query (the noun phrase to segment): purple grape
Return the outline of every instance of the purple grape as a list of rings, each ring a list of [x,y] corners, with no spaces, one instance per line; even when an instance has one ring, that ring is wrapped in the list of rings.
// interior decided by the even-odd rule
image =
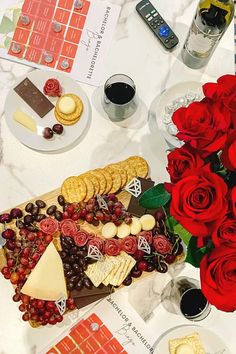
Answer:
[[[60,124],[54,124],[52,128],[53,132],[59,135],[61,135],[63,132],[63,126]]]
[[[45,139],[51,139],[53,136],[53,132],[51,128],[50,127],[46,127],[45,129],[44,127],[43,136]]]
[[[15,219],[17,218],[21,218],[23,215],[22,211],[18,208],[13,208],[10,212],[11,217]]]

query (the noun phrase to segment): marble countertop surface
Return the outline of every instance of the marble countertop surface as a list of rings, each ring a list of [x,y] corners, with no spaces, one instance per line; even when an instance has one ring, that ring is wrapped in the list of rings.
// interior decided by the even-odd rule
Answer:
[[[32,68],[0,59],[0,203],[0,210],[8,209],[25,201],[59,187],[65,178],[72,175],[77,175],[87,170],[103,166],[108,163],[122,160],[131,155],[142,155],[150,164],[152,178],[157,182],[164,181],[168,177],[165,169],[167,145],[158,130],[153,113],[155,109],[158,96],[167,88],[180,81],[215,81],[217,77],[227,73],[234,73],[234,46],[233,23],[220,43],[207,67],[201,70],[191,70],[180,61],[180,53],[198,1],[194,0],[151,0],[178,36],[181,44],[171,53],[164,51],[156,39],[144,24],[135,11],[137,1],[127,0],[110,0],[121,6],[121,13],[103,71],[103,84],[110,75],[117,73],[125,73],[135,80],[138,94],[143,104],[143,113],[135,123],[116,124],[110,121],[101,110],[98,103],[101,90],[81,83],[81,86],[89,97],[92,109],[92,117],[89,129],[77,145],[62,153],[51,154],[34,151],[19,143],[8,129],[4,116],[4,103],[9,90],[18,78],[27,74]],[[34,330],[21,321],[19,312],[15,303],[11,301],[12,288],[9,282],[0,277],[0,354],[22,354],[37,353],[37,345],[50,335],[55,335],[59,329],[54,328]],[[227,319],[231,323],[227,327],[227,339],[234,354],[233,330],[236,324],[236,315],[226,313],[222,325],[223,329]]]

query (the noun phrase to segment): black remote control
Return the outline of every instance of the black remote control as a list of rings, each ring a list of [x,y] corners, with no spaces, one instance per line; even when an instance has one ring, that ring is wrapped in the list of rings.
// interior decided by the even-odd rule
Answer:
[[[177,45],[179,41],[178,38],[158,12],[151,2],[147,0],[143,0],[136,5],[136,9],[139,14],[145,22],[154,33],[156,36],[167,50],[171,50],[173,48]]]

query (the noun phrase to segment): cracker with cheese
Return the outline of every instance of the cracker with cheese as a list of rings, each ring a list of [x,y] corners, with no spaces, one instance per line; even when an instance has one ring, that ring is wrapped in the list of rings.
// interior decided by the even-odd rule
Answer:
[[[175,338],[171,340],[170,339],[168,343],[169,345],[169,353],[172,354],[206,354],[206,353],[200,340],[199,334],[198,332],[194,332],[186,336],[179,338]]]
[[[113,263],[109,258],[109,256],[106,256],[105,255],[104,260],[95,262],[97,263],[90,264],[85,272],[85,273],[92,282],[94,286],[98,287],[108,275],[111,271],[113,267]]]

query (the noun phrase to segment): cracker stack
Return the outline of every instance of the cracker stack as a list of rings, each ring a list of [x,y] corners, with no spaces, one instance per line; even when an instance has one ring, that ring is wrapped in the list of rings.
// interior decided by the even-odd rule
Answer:
[[[59,123],[67,126],[72,125],[78,122],[80,118],[83,111],[83,104],[81,100],[78,95],[72,94],[66,94],[62,96],[57,100],[57,101],[55,109],[55,116]]]
[[[91,170],[79,176],[73,176],[66,179],[63,183],[61,192],[67,202],[71,203],[76,202],[87,201],[98,194],[103,195],[109,193],[115,193],[122,189],[134,178],[141,177],[143,178],[147,177],[149,170],[148,164],[144,158],[137,156],[133,156],[121,162],[111,164],[100,169]]]

